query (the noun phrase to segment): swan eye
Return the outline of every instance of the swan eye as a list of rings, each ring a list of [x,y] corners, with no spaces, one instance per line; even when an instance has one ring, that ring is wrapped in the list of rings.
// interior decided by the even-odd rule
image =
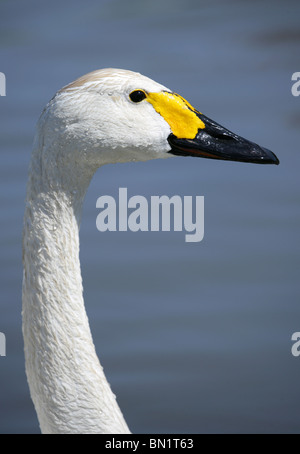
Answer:
[[[145,99],[147,95],[146,94],[143,90],[135,90],[131,92],[129,96],[132,102],[133,101],[134,103],[138,103],[144,100]]]

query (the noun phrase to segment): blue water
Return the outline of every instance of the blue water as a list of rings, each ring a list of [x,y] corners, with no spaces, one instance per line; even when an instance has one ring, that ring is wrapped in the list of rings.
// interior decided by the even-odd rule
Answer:
[[[0,357],[0,433],[40,433],[25,377],[21,325],[21,234],[27,171],[36,121],[43,107],[57,89],[85,73],[101,67],[117,67],[139,71],[181,94],[203,113],[237,133],[273,150],[281,161],[280,166],[261,166],[187,158],[107,166],[97,172],[86,196],[81,233],[81,259],[87,309],[98,354],[131,430],[136,433],[300,433],[300,358],[291,354],[292,334],[300,330],[299,282],[300,260],[299,240],[300,98],[291,95],[291,75],[299,70],[300,6],[299,1],[266,1],[262,2],[185,0],[170,1],[102,0],[71,1],[3,0],[0,4],[0,71],[6,74],[8,96],[0,98],[0,177],[1,218],[0,331],[6,335],[7,357]],[[201,243],[185,243],[183,232],[99,232],[96,228],[96,200],[102,194],[117,195],[119,187],[127,187],[130,195],[143,195],[149,200],[152,195],[203,195],[205,199],[205,237]]]

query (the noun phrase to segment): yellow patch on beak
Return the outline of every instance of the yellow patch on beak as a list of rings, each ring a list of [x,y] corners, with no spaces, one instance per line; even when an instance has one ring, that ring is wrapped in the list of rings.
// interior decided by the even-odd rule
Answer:
[[[205,125],[201,119],[197,116],[196,111],[184,98],[177,94],[164,91],[165,92],[152,92],[147,94],[146,100],[151,103],[154,108],[167,122],[170,126],[172,133],[178,138],[193,139],[195,138],[199,128],[204,130]]]

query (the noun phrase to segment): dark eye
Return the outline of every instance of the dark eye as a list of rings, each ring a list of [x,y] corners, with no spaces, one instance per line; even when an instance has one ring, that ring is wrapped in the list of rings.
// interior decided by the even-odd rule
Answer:
[[[146,93],[144,91],[140,90],[135,90],[131,92],[129,96],[132,102],[138,103],[145,99],[146,97]]]

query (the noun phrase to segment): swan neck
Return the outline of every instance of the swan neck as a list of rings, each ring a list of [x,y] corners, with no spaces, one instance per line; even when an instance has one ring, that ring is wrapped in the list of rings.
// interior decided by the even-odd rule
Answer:
[[[105,377],[95,350],[84,305],[79,256],[79,229],[83,199],[95,169],[91,166],[84,166],[78,162],[72,165],[61,154],[59,148],[36,146],[33,152],[27,191],[23,238],[23,262],[24,266],[23,289],[23,329],[26,369],[31,395],[36,409],[42,433],[130,433],[115,398]]]

